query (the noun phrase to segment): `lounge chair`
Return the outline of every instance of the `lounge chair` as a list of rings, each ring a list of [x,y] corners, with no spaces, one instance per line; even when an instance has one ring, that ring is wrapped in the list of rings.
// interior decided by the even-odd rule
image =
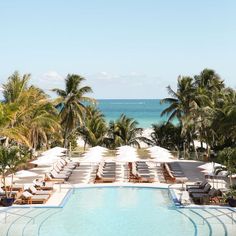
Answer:
[[[205,180],[204,181],[191,185],[186,185],[186,190],[191,189],[203,189],[208,182],[209,181]]]
[[[30,186],[29,188],[30,192],[34,195],[51,195],[52,193],[52,191],[46,190],[37,190],[34,186]]]
[[[95,181],[98,182],[114,182],[115,180],[115,175],[104,175],[98,172],[97,175],[97,177]]]
[[[49,199],[50,195],[33,195],[30,193],[26,191],[22,193],[21,197],[17,199],[15,203],[26,204],[35,204],[39,203],[38,204],[42,203],[44,204]]]
[[[206,184],[203,189],[189,189],[188,191],[191,196],[193,193],[208,193],[210,191],[211,187],[211,185],[210,184]]]
[[[54,168],[54,170],[59,174],[64,174],[70,176],[72,174],[72,170],[63,170],[65,169],[60,170],[56,165]]]
[[[76,168],[78,165],[78,163],[73,162],[69,162],[64,159],[62,159],[58,161],[61,162],[64,166]]]
[[[45,176],[45,181],[47,182],[48,181],[52,181],[56,183],[64,183],[65,181],[65,179],[61,177],[59,178],[54,178],[53,175],[52,177],[50,173],[46,173]]]
[[[70,175],[66,174],[59,174],[54,170],[53,170],[49,173],[51,174],[53,178],[59,179],[63,179],[68,180]]]
[[[191,196],[195,204],[196,203],[205,204],[210,203],[210,200],[211,202],[213,198],[217,197],[218,193],[218,191],[214,188],[213,188],[207,193],[192,193]]]

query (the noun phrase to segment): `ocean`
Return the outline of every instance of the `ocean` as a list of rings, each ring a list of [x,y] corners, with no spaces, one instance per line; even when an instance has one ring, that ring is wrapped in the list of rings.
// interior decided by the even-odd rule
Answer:
[[[98,108],[102,111],[105,116],[107,122],[118,119],[121,114],[123,113],[129,117],[133,118],[138,121],[140,127],[147,129],[145,128],[151,128],[152,124],[155,124],[163,122],[167,120],[167,117],[161,117],[161,112],[169,105],[167,104],[160,104],[160,99],[99,99],[98,102]]]

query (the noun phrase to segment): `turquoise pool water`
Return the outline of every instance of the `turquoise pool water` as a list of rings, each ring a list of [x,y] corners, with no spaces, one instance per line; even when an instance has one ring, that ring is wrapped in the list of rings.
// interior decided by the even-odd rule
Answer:
[[[168,190],[164,189],[128,187],[95,187],[91,188],[76,189],[71,195],[63,208],[20,208],[10,209],[12,214],[9,213],[6,221],[4,221],[4,214],[0,220],[0,236],[6,236],[78,236],[106,236],[110,235],[119,236],[214,236],[236,236],[236,214],[230,209],[184,209],[176,208],[173,203],[168,194]]]
[[[166,236],[170,235],[175,236],[204,235],[211,235],[212,229],[208,224],[201,219],[201,217],[197,218],[197,214],[189,210],[177,210],[168,195],[168,191],[164,189],[142,188],[93,188],[89,189],[81,189],[76,191],[69,200],[62,211],[55,214],[42,224],[38,235],[44,236],[55,235],[59,236],[76,235],[90,236],[91,235],[102,236],[115,235],[124,236],[151,235]],[[214,235],[225,235],[221,225],[217,231]],[[218,227],[217,223],[214,227]]]

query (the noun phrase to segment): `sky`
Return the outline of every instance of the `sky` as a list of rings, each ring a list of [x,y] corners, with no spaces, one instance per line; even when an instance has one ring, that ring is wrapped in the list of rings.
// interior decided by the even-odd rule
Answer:
[[[85,85],[90,85],[94,92],[90,95],[98,99],[123,98],[162,98],[168,96],[166,88],[169,84],[175,89],[178,75],[186,75],[193,76],[205,68],[214,69],[225,81],[226,85],[236,88],[236,0],[230,0],[143,0],[42,0],[38,1],[26,0],[0,0],[0,84],[5,83],[8,77],[17,69],[21,74],[31,73],[33,83],[52,95],[51,88],[64,88],[64,79],[67,74],[78,74],[86,78]]]

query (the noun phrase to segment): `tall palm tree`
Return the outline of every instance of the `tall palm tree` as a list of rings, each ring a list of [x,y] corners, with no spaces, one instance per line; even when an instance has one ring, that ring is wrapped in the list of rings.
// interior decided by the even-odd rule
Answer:
[[[222,80],[221,79],[219,75],[215,73],[215,71],[211,69],[204,69],[201,73],[200,71],[200,75],[198,75],[194,76],[194,82],[196,86],[196,87],[200,88],[204,88],[208,93],[212,94],[216,92],[217,91],[221,91],[224,87],[224,81]]]
[[[181,119],[183,115],[185,115],[189,112],[190,108],[190,104],[193,99],[195,89],[193,85],[193,79],[190,77],[178,77],[177,89],[176,93],[169,85],[167,88],[168,92],[171,97],[162,99],[161,101],[162,105],[164,103],[170,104],[167,108],[162,111],[161,115],[169,115],[168,122],[171,121],[176,118],[178,119],[181,124]]]
[[[88,106],[87,109],[87,114],[85,118],[84,126],[82,126],[78,128],[78,132],[82,137],[84,141],[84,150],[86,146],[88,144],[93,147],[94,146],[100,145],[101,146],[105,144],[106,137],[107,131],[108,130],[104,116],[96,107]]]
[[[92,92],[91,87],[87,86],[82,87],[82,83],[85,79],[78,75],[74,74],[70,75],[70,73],[65,80],[65,90],[59,89],[57,88],[52,90],[60,97],[57,100],[58,105],[61,107],[60,115],[61,119],[61,124],[63,128],[64,147],[68,147],[68,138],[71,132],[77,131],[78,126],[83,125],[86,112],[86,107],[84,102],[94,102],[95,100],[84,95]]]
[[[193,123],[191,119],[190,112],[195,95],[195,91],[196,91],[193,83],[193,79],[190,77],[183,77],[179,76],[178,79],[177,87],[177,91],[172,90],[170,86],[167,87],[168,91],[168,93],[172,96],[169,98],[165,98],[161,100],[161,103],[166,103],[170,105],[167,108],[162,111],[161,115],[169,115],[168,122],[169,122],[177,118],[182,129],[182,134],[185,138],[186,144],[186,150],[190,149],[190,142],[192,142],[194,146],[193,140],[195,129],[194,131],[194,126],[191,124]]]

